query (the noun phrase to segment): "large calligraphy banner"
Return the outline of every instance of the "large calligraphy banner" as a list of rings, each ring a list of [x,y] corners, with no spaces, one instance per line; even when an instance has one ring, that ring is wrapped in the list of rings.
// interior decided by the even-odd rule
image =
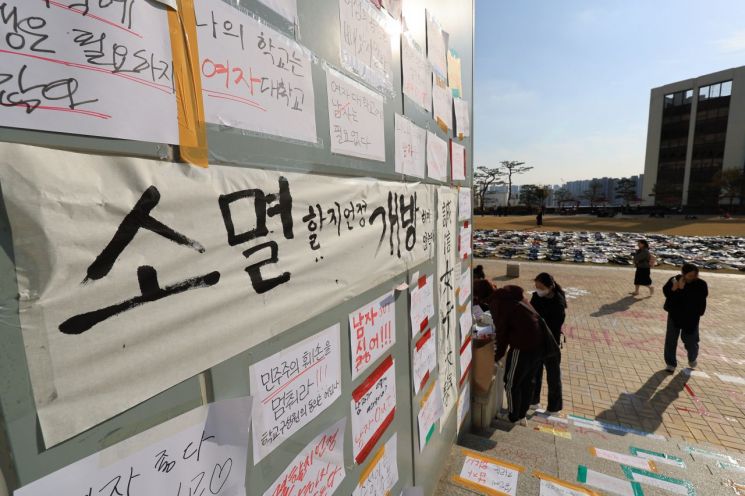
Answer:
[[[457,247],[456,227],[457,189],[446,187],[439,187],[437,194],[437,204],[438,220],[437,239],[438,311],[437,346],[438,358],[439,380],[442,391],[442,399],[444,407],[444,411],[440,425],[442,429],[450,413],[456,404],[458,397],[458,380],[456,366],[458,358],[458,347],[455,287],[458,282],[460,275],[455,269],[456,265]]]
[[[52,1],[8,0],[0,3],[0,108],[0,126],[14,127],[176,144],[179,136],[171,48],[166,7],[149,2],[119,1],[96,2],[65,0]]]
[[[140,159],[96,156],[4,143],[0,147],[0,180],[12,230],[19,289],[20,317],[39,420],[47,446],[63,441],[202,371],[209,368],[430,258],[433,254],[434,220],[434,188],[418,183],[389,182],[366,178],[345,178],[218,166],[203,170],[184,165]],[[287,302],[303,302],[297,311],[287,312]]]
[[[311,55],[309,51],[285,36],[220,0],[196,0],[195,5],[202,88],[206,118],[211,123],[310,142],[317,142]]]

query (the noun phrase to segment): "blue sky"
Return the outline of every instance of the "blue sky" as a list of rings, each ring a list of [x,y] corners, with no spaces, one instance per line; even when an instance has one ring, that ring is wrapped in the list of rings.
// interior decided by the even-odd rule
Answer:
[[[475,165],[492,165],[501,160],[520,160],[534,166],[534,170],[518,179],[517,184],[532,183],[553,184],[571,180],[605,176],[624,176],[643,173],[650,89],[654,87],[700,75],[745,64],[745,0],[526,0],[522,1],[476,0],[475,125]]]

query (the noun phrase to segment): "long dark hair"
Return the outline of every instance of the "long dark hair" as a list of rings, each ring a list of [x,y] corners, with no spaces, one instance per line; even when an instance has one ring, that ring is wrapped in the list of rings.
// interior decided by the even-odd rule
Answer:
[[[473,275],[475,279],[484,279],[486,278],[484,270],[482,265],[477,265],[473,270]]]
[[[642,245],[642,247],[648,250],[650,249],[649,243],[647,240],[643,239],[639,239],[637,242]]]
[[[536,282],[539,282],[546,287],[552,290],[556,293],[561,295],[565,303],[564,304],[566,307],[566,296],[563,288],[559,285],[551,274],[544,272],[537,275],[535,279]]]

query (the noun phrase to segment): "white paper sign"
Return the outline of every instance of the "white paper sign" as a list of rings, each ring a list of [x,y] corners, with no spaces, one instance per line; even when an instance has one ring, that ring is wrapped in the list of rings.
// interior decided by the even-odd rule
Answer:
[[[461,139],[470,136],[470,123],[469,106],[468,101],[458,98],[454,98],[453,103],[454,103],[454,107],[456,123],[456,135]]]
[[[296,22],[297,18],[297,0],[258,0],[262,3],[281,15],[292,23]]]
[[[471,406],[471,402],[470,381],[466,381],[460,393],[457,408],[458,432],[462,426],[467,414],[470,410]]]
[[[471,294],[471,271],[469,267],[461,274],[459,285],[460,290],[458,295],[459,305],[463,305],[470,296]]]
[[[397,435],[395,432],[392,436],[378,452],[363,473],[361,478],[357,486],[351,496],[381,496],[388,495],[398,481],[397,452]]]
[[[317,142],[311,53],[294,41],[222,1],[198,0],[195,4],[204,108],[207,122],[309,142]]]
[[[432,80],[433,110],[433,118],[442,130],[447,133],[453,129],[452,116],[453,116],[452,95],[445,81],[436,76]]]
[[[572,488],[569,485],[559,484],[550,480],[540,479],[540,496],[591,496],[590,492],[586,490]]]
[[[395,114],[395,172],[422,178],[425,178],[426,155],[426,131],[401,115]]]
[[[390,291],[372,302],[360,308],[349,314],[349,321],[350,343],[352,362],[352,378],[355,379],[371,365],[386,353],[395,343],[395,307],[393,291]]]
[[[179,138],[172,56],[166,6],[145,2],[86,2],[63,0],[51,2],[20,0],[3,1],[0,16],[3,26],[3,34],[0,38],[0,65],[3,73],[0,77],[0,126],[12,127],[174,144],[179,143]]]
[[[517,492],[517,484],[520,471],[517,467],[495,460],[491,460],[484,457],[466,456],[463,467],[460,474],[460,478],[473,484],[501,493],[511,496],[515,496]]]
[[[246,397],[219,401],[207,406],[199,407],[59,470],[15,491],[14,496],[84,495],[95,494],[135,496],[205,494],[224,496],[245,496],[246,465],[249,421],[251,417],[251,398]]]
[[[464,259],[468,258],[471,254],[472,250],[472,229],[470,225],[466,226],[460,226],[459,241],[460,246],[459,249],[460,258]]]
[[[438,137],[437,134],[427,130],[427,161],[428,177],[440,181],[447,181],[448,159],[448,142]]]
[[[437,365],[437,361],[435,341],[431,330],[427,330],[415,344],[412,363],[413,377],[412,377],[415,394],[419,394],[419,392],[424,386]]]
[[[320,434],[298,453],[282,474],[262,495],[267,496],[300,496],[312,494],[333,494],[345,479],[344,446],[344,438],[346,423],[345,417]],[[247,480],[247,486],[252,487],[252,483]]]
[[[355,74],[374,87],[389,90],[393,89],[392,49],[394,42],[392,33],[396,32],[395,21],[377,10],[369,0],[339,0],[340,18],[340,43],[342,64],[345,69]]]
[[[329,108],[330,136],[331,152],[335,153],[381,161],[385,161],[384,100],[382,96],[370,90],[353,80],[331,69],[326,69]]]
[[[642,493],[635,492],[635,487],[638,483],[610,476],[587,468],[583,466],[579,466],[578,481],[592,487],[600,489],[614,495],[621,496],[635,496]]]
[[[461,187],[459,190],[459,221],[470,221],[472,216],[472,192],[471,188],[467,188]]]
[[[402,0],[382,0],[382,5],[391,16],[395,19],[400,19],[402,11]]]
[[[340,325],[335,325],[249,367],[251,393],[255,399],[252,421],[253,458],[255,465],[292,435],[327,409],[341,394]]]
[[[470,369],[472,362],[472,339],[467,339],[463,344],[460,351],[460,365],[461,377],[460,382],[462,383]]]
[[[359,387],[352,392],[351,410],[354,460],[358,465],[363,463],[394,418],[396,401],[395,366],[393,359],[389,356]]]
[[[451,147],[451,161],[452,169],[451,176],[454,181],[465,180],[466,174],[466,150],[464,146],[457,144],[452,140],[450,141]]]
[[[457,362],[459,349],[457,332],[455,288],[458,281],[459,275],[456,271],[456,222],[457,194],[455,189],[447,187],[439,187],[437,198],[438,223],[437,236],[437,247],[438,251],[437,264],[438,290],[438,313],[437,344],[439,379],[442,390],[444,409],[443,425],[457,403],[458,391]]]
[[[202,169],[186,165],[131,158],[100,156],[4,143],[0,145],[0,180],[12,231],[18,278],[20,315],[32,386],[45,443],[50,446],[98,424],[156,394],[355,296],[427,260],[434,251],[434,188],[423,185],[218,166]],[[287,312],[287,302],[302,301],[298,311]],[[391,231],[387,216],[396,214],[400,221]],[[117,233],[122,225],[134,236]],[[99,371],[102,360],[107,364],[105,375]],[[136,206],[142,216],[130,214]]]
[[[655,468],[654,463],[647,459],[631,455],[619,453],[597,448],[590,448],[591,452],[597,457],[616,462],[625,465],[645,470],[654,470]]]
[[[427,10],[426,15],[427,41],[427,52],[428,58],[432,65],[433,70],[438,73],[440,77],[447,78],[447,57],[448,44],[447,35],[442,29],[436,19]]]
[[[423,451],[435,430],[436,424],[443,415],[443,405],[439,381],[435,380],[432,384],[427,392],[420,402],[420,409],[417,416],[418,420],[419,442],[420,452]]]
[[[469,301],[465,309],[459,317],[461,334],[461,346],[471,334],[473,323],[473,318],[472,313],[471,302]]]
[[[430,324],[430,318],[434,317],[434,287],[433,276],[423,276],[419,278],[416,287],[410,290],[411,302],[410,318],[411,322],[412,336],[414,336],[418,333],[425,330]]]
[[[432,71],[430,62],[425,56],[408,31],[402,35],[401,42],[401,56],[403,83],[403,93],[414,101],[414,102],[429,113],[432,109]]]

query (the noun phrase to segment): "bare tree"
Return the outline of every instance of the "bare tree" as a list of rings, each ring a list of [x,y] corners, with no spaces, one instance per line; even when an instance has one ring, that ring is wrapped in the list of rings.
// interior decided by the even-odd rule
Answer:
[[[574,196],[565,186],[556,191],[555,196],[557,204],[561,208],[567,203],[573,203],[577,201]]]
[[[583,193],[582,198],[588,200],[590,204],[590,207],[594,207],[598,203],[606,201],[602,191],[603,184],[598,179],[593,179],[590,183],[589,189]]]
[[[741,207],[745,193],[745,170],[741,169],[728,169],[719,172],[714,180],[714,186],[720,189],[720,199],[728,200],[730,212],[732,210],[735,200],[738,199]]]
[[[506,182],[508,187],[507,206],[509,206],[512,198],[512,194],[513,176],[521,175],[533,169],[533,166],[529,166],[525,165],[525,162],[513,161],[501,161],[498,167],[502,172],[502,176],[506,177]]]
[[[629,178],[623,178],[616,181],[615,190],[615,198],[623,200],[625,207],[629,207],[632,201],[637,201],[636,189],[637,183],[635,179]]]
[[[478,196],[481,213],[483,216],[484,210],[485,196],[490,186],[495,185],[504,185],[503,176],[503,171],[498,167],[479,166],[474,173],[474,185]]]
[[[533,207],[541,208],[545,207],[546,202],[550,194],[550,190],[548,186],[536,185],[523,185],[520,189],[520,202],[532,209]]]

